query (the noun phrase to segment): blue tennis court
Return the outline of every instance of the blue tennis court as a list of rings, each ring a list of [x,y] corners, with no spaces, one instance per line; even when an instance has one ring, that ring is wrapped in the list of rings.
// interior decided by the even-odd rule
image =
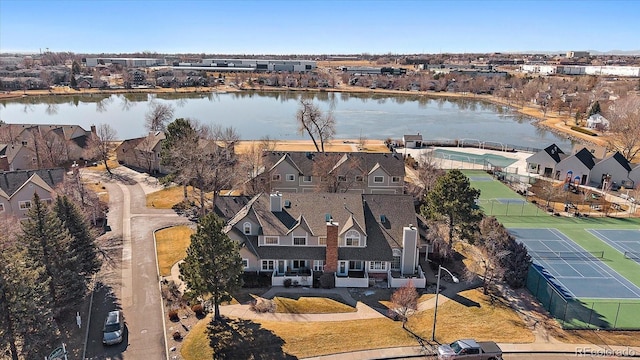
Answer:
[[[508,167],[517,161],[516,160],[499,155],[487,153],[481,154],[459,152],[457,151],[452,151],[441,149],[436,149],[432,151],[434,157],[446,160],[458,161],[476,164],[489,164],[500,167]]]
[[[511,228],[507,231],[526,246],[533,260],[533,265],[547,280],[554,287],[566,298],[615,299],[640,299],[640,289],[608,266],[605,262],[604,252],[591,254],[556,229]]]
[[[600,230],[590,229],[588,231],[617,250],[624,254],[626,258],[636,261],[640,264],[640,230]]]

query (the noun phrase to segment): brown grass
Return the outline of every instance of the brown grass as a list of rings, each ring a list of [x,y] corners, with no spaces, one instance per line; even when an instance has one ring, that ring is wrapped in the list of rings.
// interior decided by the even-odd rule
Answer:
[[[416,341],[401,327],[401,322],[395,322],[386,318],[359,320],[336,322],[282,322],[264,321],[259,323],[266,329],[272,331],[285,342],[284,351],[299,358],[354,351],[381,348],[417,345]]]
[[[310,151],[315,152],[316,150],[311,140],[277,140],[275,144],[275,151],[280,151],[284,152],[289,151]],[[358,147],[359,147],[358,140],[333,140],[326,144],[325,145],[325,151],[330,152],[348,152],[357,151]],[[366,140],[362,149],[362,151],[368,152],[385,153],[390,151],[384,144],[383,140]],[[248,140],[242,140],[244,141],[239,141],[235,148],[236,153],[240,154],[247,153],[251,145],[260,141]]]
[[[161,276],[167,276],[171,274],[171,267],[186,256],[186,250],[190,243],[190,236],[194,233],[192,229],[187,226],[176,226],[157,231],[155,234],[158,264],[159,270]]]
[[[461,338],[474,338],[478,340],[489,340],[498,342],[519,343],[529,343],[534,341],[534,336],[517,313],[505,304],[496,302],[492,304],[489,297],[478,290],[468,290],[458,294],[467,299],[468,305],[464,305],[453,300],[440,304],[438,308],[438,319],[436,331],[436,337],[439,342],[451,342]],[[434,310],[428,310],[416,314],[409,318],[408,327],[424,338],[431,338]]]
[[[84,182],[83,184],[86,189],[93,192],[97,194],[100,201],[106,204],[108,204],[109,200],[109,196],[108,192],[106,188],[102,182]]]
[[[213,351],[209,344],[209,339],[207,335],[207,327],[211,320],[212,316],[211,314],[206,317],[195,324],[184,339],[180,351],[183,358],[188,360],[213,359]]]
[[[146,198],[146,206],[164,209],[171,209],[175,205],[184,200],[184,191],[182,186],[171,186],[155,192],[148,194]],[[187,189],[187,195],[189,200],[192,201],[199,202],[199,195],[194,187],[188,186]],[[210,199],[210,194],[206,194],[207,198]]]
[[[315,314],[338,313],[356,312],[355,308],[341,303],[332,299],[316,297],[301,297],[298,299],[292,299],[284,297],[276,297],[272,298],[276,304],[276,312],[280,313],[297,314]]]

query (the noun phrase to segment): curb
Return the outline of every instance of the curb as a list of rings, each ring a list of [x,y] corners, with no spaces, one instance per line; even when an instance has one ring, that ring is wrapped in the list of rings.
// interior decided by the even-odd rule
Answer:
[[[163,327],[163,336],[166,360],[169,360],[169,353],[167,339],[167,333],[165,315],[164,301],[162,297],[162,278],[159,272],[159,264],[158,262],[157,251],[156,232],[162,229],[157,229],[153,231],[153,239],[155,256],[154,257],[156,261],[156,273],[158,281],[158,285],[160,294],[161,310],[161,315]]]

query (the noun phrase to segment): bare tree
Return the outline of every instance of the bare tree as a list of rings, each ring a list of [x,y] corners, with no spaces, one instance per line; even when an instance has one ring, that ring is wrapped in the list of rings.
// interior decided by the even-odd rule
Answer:
[[[615,101],[608,109],[605,113],[605,117],[610,121],[611,140],[609,144],[612,148],[620,152],[626,158],[632,160],[640,153],[640,124],[640,96],[636,95],[629,95]]]
[[[113,175],[109,167],[108,162],[117,134],[116,130],[108,124],[103,123],[97,126],[96,135],[91,138],[89,144],[93,157],[97,158],[103,161],[107,172],[109,175]]]
[[[150,110],[145,114],[145,128],[151,132],[160,131],[164,131],[168,122],[173,118],[174,114],[174,108],[168,104],[164,104],[153,101],[149,103]]]
[[[325,152],[325,143],[335,137],[336,129],[335,130],[336,122],[331,109],[326,115],[311,100],[305,99],[300,100],[300,106],[296,114],[296,118],[298,125],[298,132],[301,134],[307,133],[313,142],[317,152]]]
[[[252,196],[261,192],[270,192],[271,188],[270,178],[268,171],[273,164],[271,158],[265,155],[275,150],[277,142],[266,135],[257,142],[252,142],[249,146],[239,157],[239,163],[242,174],[247,173],[247,179],[240,178],[246,195]]]
[[[403,326],[405,325],[408,318],[411,315],[417,310],[418,300],[418,294],[415,287],[410,280],[408,283],[395,291],[391,297],[391,306],[389,309],[389,315],[394,317],[399,316],[403,322]]]
[[[361,187],[366,180],[366,173],[363,169],[362,162],[357,156],[348,154],[332,153],[321,153],[319,154],[314,154],[312,174],[313,177],[320,180],[316,186],[316,191],[320,192],[339,193],[343,193],[355,188]]]

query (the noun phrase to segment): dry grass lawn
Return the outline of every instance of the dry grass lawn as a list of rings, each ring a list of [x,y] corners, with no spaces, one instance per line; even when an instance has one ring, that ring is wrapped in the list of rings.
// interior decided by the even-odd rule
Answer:
[[[278,322],[268,321],[260,322],[265,329],[270,330],[285,341],[284,351],[299,358],[354,351],[370,349],[417,345],[416,341],[408,333],[402,329],[402,323],[393,321],[385,318],[358,320],[338,322]]]
[[[88,190],[93,192],[97,194],[100,201],[106,204],[108,204],[109,200],[109,195],[105,187],[102,183],[103,182],[83,182],[84,187]]]
[[[213,351],[209,344],[209,340],[207,336],[207,327],[211,320],[212,316],[210,313],[208,316],[196,323],[188,333],[182,343],[180,351],[183,358],[188,360],[213,359]]]
[[[171,209],[175,205],[184,200],[184,191],[182,186],[172,186],[146,195],[146,206],[164,209]],[[193,187],[189,186],[187,188],[187,195],[189,200],[199,202],[199,196]],[[210,194],[206,194],[208,199],[211,199]]]
[[[316,151],[312,141],[308,140],[277,140],[275,144],[275,151],[280,151],[284,152],[289,151]],[[358,140],[334,140],[325,145],[325,150],[328,152],[348,152],[357,151],[358,145]],[[362,151],[379,153],[380,152],[385,153],[390,151],[384,144],[383,140],[366,140]],[[235,146],[235,150],[239,155],[248,152],[248,149],[257,141],[245,140],[240,142]]]
[[[474,338],[478,340],[514,343],[529,343],[534,341],[534,336],[530,330],[516,312],[506,305],[498,302],[491,304],[490,297],[485,295],[479,290],[468,290],[458,294],[467,299],[468,304],[464,305],[453,300],[438,305],[438,319],[436,331],[436,337],[439,342],[451,342],[461,338]],[[416,314],[409,318],[408,327],[424,338],[430,338],[434,314],[433,310],[427,310]]]
[[[189,226],[176,226],[157,231],[155,234],[158,264],[159,270],[161,276],[167,276],[171,274],[171,267],[186,256],[186,250],[190,243],[190,237],[194,232]]]
[[[276,304],[276,313],[303,314],[315,314],[338,313],[356,312],[355,308],[331,299],[316,297],[301,297],[297,300],[283,297],[276,297],[272,298]]]

